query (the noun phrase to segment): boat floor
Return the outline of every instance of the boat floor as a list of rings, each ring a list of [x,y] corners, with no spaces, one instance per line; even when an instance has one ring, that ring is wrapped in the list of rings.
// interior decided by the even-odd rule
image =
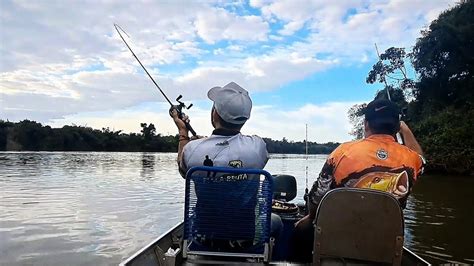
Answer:
[[[161,265],[171,266],[184,265],[192,266],[197,265],[289,265],[301,266],[308,265],[312,265],[312,263],[300,263],[285,261],[273,261],[266,263],[262,261],[256,261],[250,258],[236,258],[209,256],[188,255],[188,258],[183,258],[181,250],[174,256],[166,256],[165,253],[170,248],[174,250],[181,249],[182,245],[183,223],[179,223],[167,232],[137,252],[119,265],[126,266]],[[401,265],[431,265],[408,249],[403,247],[402,261]],[[366,261],[365,263],[359,261],[325,258],[321,265],[368,265]],[[374,265],[382,265],[380,264],[371,264]]]
[[[190,258],[174,265],[185,265],[189,266],[202,265],[276,265],[297,266],[301,266],[312,265],[312,263],[301,263],[282,261],[272,261],[268,263],[251,261],[234,261],[223,259],[216,258],[208,259],[210,258]],[[380,263],[372,263],[363,262],[352,260],[346,260],[325,258],[321,265],[329,265],[327,266],[336,265],[353,265],[357,266],[364,265],[385,265]],[[404,260],[402,261],[402,265],[427,265],[419,262],[410,257],[410,254],[404,251]]]
[[[311,263],[304,264],[304,263],[279,262],[272,262],[268,263],[260,262],[254,262],[234,261],[230,261],[226,260],[226,261],[217,260],[213,261],[207,260],[203,261],[198,260],[194,260],[190,261],[187,260],[183,262],[179,265],[193,266],[198,265],[288,265],[288,266],[292,265],[296,266],[311,265]]]

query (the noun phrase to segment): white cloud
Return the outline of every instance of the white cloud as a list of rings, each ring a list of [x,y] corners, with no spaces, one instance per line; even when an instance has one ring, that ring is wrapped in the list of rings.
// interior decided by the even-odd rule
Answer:
[[[127,71],[114,65],[121,63],[104,61],[109,65],[114,66],[113,70],[81,71],[65,76],[61,65],[56,68],[48,65],[47,71],[30,71],[20,70],[4,74],[3,80],[0,86],[2,92],[9,100],[1,105],[8,118],[24,118],[17,110],[13,115],[12,111],[24,102],[30,103],[28,108],[21,113],[33,113],[30,109],[47,110],[57,108],[56,114],[51,116],[52,111],[37,113],[48,115],[49,118],[56,118],[68,114],[106,110],[111,110],[133,106],[141,103],[154,101],[163,102],[164,99],[145,74],[131,69],[129,65]],[[323,61],[308,57],[301,56],[296,53],[266,56],[235,61],[232,65],[209,66],[205,65],[199,67],[187,74],[174,78],[155,73],[155,78],[171,100],[175,99],[179,94],[185,95],[187,101],[205,98],[208,89],[217,85],[224,85],[231,81],[235,81],[251,92],[267,91],[292,81],[302,79],[314,72],[325,69],[336,63],[332,61]],[[57,75],[61,75],[61,79],[56,79]],[[41,121],[48,120],[42,117]]]
[[[286,21],[305,21],[311,19],[314,15],[317,9],[325,5],[322,1],[300,0],[292,1],[294,0],[284,0],[280,1],[272,1],[269,4],[261,6],[262,13],[267,17],[275,16],[279,19]]]
[[[355,103],[343,102],[333,102],[320,105],[308,104],[292,109],[284,110],[276,106],[253,106],[251,117],[241,130],[245,134],[253,134],[278,140],[285,137],[289,140],[300,141],[305,138],[305,125],[308,124],[308,140],[320,143],[332,141],[346,142],[351,139],[349,135],[350,127],[347,117],[347,110]],[[171,134],[176,134],[177,130],[173,122],[167,113],[168,108],[167,104],[157,104],[142,110],[129,109],[107,113],[87,113],[80,115],[67,116],[63,119],[57,119],[50,125],[59,127],[63,125],[69,125],[73,124],[100,129],[105,127],[126,132],[140,132],[140,122],[153,123],[156,127],[158,133],[166,135]],[[189,111],[192,126],[199,135],[207,136],[211,134],[212,128],[210,121],[210,103],[209,109],[195,108]]]
[[[238,61],[231,65],[223,66],[202,66],[193,70],[191,73],[184,75],[176,79],[177,83],[177,87],[182,88],[187,95],[197,97],[196,93],[203,95],[210,88],[216,85],[224,85],[233,80],[242,86],[252,92],[263,91],[267,91],[281,86],[295,80],[299,80],[304,78],[312,73],[326,69],[337,63],[334,61],[324,61],[302,56],[296,53],[288,54],[273,55],[250,58]],[[196,84],[201,85],[196,89]]]
[[[315,141],[320,143],[324,142],[335,141],[343,142],[353,139],[348,133],[351,127],[347,117],[347,110],[355,103],[345,102],[332,102],[319,105],[311,104],[306,104],[295,109],[289,110],[282,110],[275,106],[270,106],[259,108],[258,106],[253,109],[251,118],[245,127],[247,131],[275,139],[281,139],[283,136],[290,140],[300,141],[304,139],[305,135],[305,125],[308,124],[308,141]]]
[[[279,31],[279,34],[284,35],[291,35],[301,28],[304,24],[304,21],[292,21],[285,25],[283,29]]]
[[[211,44],[221,40],[239,40],[262,41],[266,40],[269,29],[269,25],[259,17],[255,16],[238,16],[229,12],[224,9],[217,9],[215,10],[206,10],[198,13],[196,22],[195,23],[197,33],[202,39]]]
[[[273,1],[266,5],[258,5],[266,18],[275,17],[285,23],[283,29],[278,32],[283,35],[290,34],[299,29],[299,25],[305,24],[309,30],[308,38],[295,43],[286,49],[297,51],[305,51],[309,54],[316,54],[320,53],[329,54],[343,61],[353,62],[361,59],[361,54],[367,53],[375,55],[373,45],[376,41],[380,47],[385,48],[392,46],[407,47],[412,46],[419,35],[419,31],[425,26],[443,10],[456,2],[452,0],[426,1],[397,0],[385,1],[370,1],[362,0],[354,1],[350,0],[336,1],[330,4],[325,1],[312,1],[298,0],[296,1]]]
[[[140,123],[153,123],[157,129],[157,133],[168,135],[172,135],[177,134],[177,129],[168,113],[169,105],[165,104],[152,104],[151,107],[142,109],[132,108],[110,112],[95,112],[85,113],[78,115],[69,115],[64,118],[54,120],[50,125],[57,127],[74,124],[99,129],[107,127],[114,130],[122,130],[126,133],[135,132],[141,132]],[[212,127],[210,123],[210,111],[200,109],[195,106],[192,110],[191,123],[194,128],[199,135],[209,135]]]
[[[116,34],[113,23],[118,23],[131,35],[129,42],[160,85],[172,99],[182,93],[187,101],[205,98],[206,92],[210,87],[235,81],[252,92],[273,90],[344,63],[348,65],[371,61],[375,57],[373,43],[377,42],[381,50],[390,46],[411,46],[423,28],[443,10],[455,2],[448,0],[427,1],[397,0],[374,1],[362,0],[341,0],[330,4],[322,0],[251,0],[249,4],[261,11],[261,16],[247,10],[242,2],[234,3],[190,1],[185,6],[179,1],[145,1],[134,4],[120,1],[75,1],[71,2],[23,1],[2,2],[0,17],[1,46],[0,51],[0,119],[16,120],[26,118],[42,121],[80,116],[84,112],[88,112],[90,121],[105,122],[92,116],[98,112],[115,112],[152,101],[164,101]],[[335,130],[331,125],[327,125],[321,114],[317,123],[322,135]],[[306,106],[302,111],[313,108],[312,112],[321,113],[316,107]],[[275,127],[273,132],[285,133]],[[302,29],[306,35],[296,35]],[[259,116],[258,107],[255,116]],[[267,131],[261,133],[276,134]]]

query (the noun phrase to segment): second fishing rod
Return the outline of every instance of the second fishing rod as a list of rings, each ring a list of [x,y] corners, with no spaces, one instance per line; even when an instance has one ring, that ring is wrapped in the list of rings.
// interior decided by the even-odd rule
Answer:
[[[129,36],[118,24],[114,24],[114,26],[116,30],[120,37],[134,57],[138,62],[142,68],[167,101],[171,106],[169,112],[171,116],[173,110],[176,110],[179,118],[181,119],[183,118],[185,114],[184,115],[183,109],[188,109],[192,107],[192,104],[191,104],[187,106],[181,101],[182,95],[179,95],[175,100],[179,103],[177,104],[173,104],[157,83],[150,74],[133,51],[122,35],[121,32],[122,32],[129,37]],[[190,124],[188,122],[184,121],[186,127],[192,135],[196,137],[198,135],[197,134]]]

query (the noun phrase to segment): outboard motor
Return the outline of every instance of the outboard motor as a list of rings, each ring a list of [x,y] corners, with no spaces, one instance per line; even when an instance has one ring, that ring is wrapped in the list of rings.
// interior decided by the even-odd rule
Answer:
[[[286,260],[289,256],[289,244],[292,237],[295,223],[304,216],[299,213],[297,205],[289,202],[297,196],[297,183],[295,177],[290,175],[273,175],[273,193],[272,212],[280,216],[283,223],[283,231],[279,238],[276,240],[274,248],[273,257],[274,260]]]
[[[298,211],[298,207],[294,204],[288,202],[295,198],[297,194],[297,185],[295,177],[290,175],[273,175],[273,197],[272,212],[279,214],[296,214]]]
[[[297,191],[297,185],[295,177],[290,175],[273,175],[273,198],[276,200],[290,201],[294,199],[296,197]]]

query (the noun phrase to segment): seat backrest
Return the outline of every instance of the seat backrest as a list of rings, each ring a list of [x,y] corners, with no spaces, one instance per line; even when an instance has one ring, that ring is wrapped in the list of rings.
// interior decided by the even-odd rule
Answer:
[[[184,227],[185,254],[227,256],[242,256],[242,254],[249,254],[253,257],[265,257],[266,246],[269,242],[270,233],[272,194],[272,177],[268,172],[258,169],[233,168],[221,167],[193,167],[187,173],[186,177],[185,200]]]
[[[281,175],[273,175],[273,199],[278,200],[282,200],[287,202],[293,200],[297,195],[297,184],[295,176],[279,174]]]
[[[400,266],[402,256],[404,229],[403,213],[396,199],[388,193],[369,189],[339,188],[330,191],[323,198],[319,204],[315,221],[315,231],[313,261],[314,265],[320,265],[324,258],[352,259],[362,261],[378,263],[387,263]]]

